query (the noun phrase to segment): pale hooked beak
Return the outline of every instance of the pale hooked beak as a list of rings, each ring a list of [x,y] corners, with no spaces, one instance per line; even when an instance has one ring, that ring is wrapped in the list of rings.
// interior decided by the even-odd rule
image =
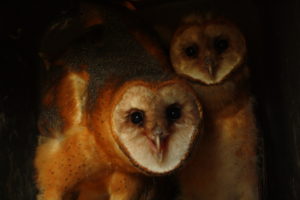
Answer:
[[[214,72],[215,64],[213,59],[209,56],[206,56],[204,60],[206,68],[207,68],[208,72],[211,77],[214,77]]]
[[[208,71],[211,76],[213,77],[213,69],[212,65],[209,65],[208,67]]]
[[[154,141],[156,148],[156,159],[161,163],[163,159],[163,151],[161,147],[162,137],[163,133],[162,129],[158,126],[154,129],[153,133],[154,137]]]

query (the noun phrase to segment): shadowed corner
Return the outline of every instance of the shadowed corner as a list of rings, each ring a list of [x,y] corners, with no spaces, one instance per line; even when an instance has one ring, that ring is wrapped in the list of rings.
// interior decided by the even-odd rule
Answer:
[[[17,199],[30,200],[35,199],[36,191],[34,180],[33,158],[37,141],[37,133],[36,118],[37,111],[36,68],[32,64],[30,60],[25,57],[18,43],[8,38],[1,43],[1,52],[6,52],[5,56],[1,55],[1,62],[0,82],[0,158],[0,195],[2,200],[19,200]]]
[[[17,17],[16,13],[24,5],[13,5],[5,4],[1,10],[1,18],[7,20],[1,20],[0,25],[1,29],[0,34],[0,40],[1,44],[0,49],[2,53],[0,56],[1,63],[0,74],[0,165],[0,198],[4,200],[34,200],[37,192],[34,182],[34,174],[33,161],[37,139],[38,132],[36,123],[38,106],[37,101],[38,92],[37,89],[37,68],[38,60],[35,48],[36,48],[37,30],[40,26],[29,28],[31,23],[36,24],[29,18],[33,16],[27,16],[21,11]],[[23,8],[28,8],[32,5],[28,5]]]
[[[38,106],[39,83],[42,78],[37,75],[42,70],[38,67],[41,61],[38,57],[38,44],[41,36],[47,25],[54,18],[62,14],[63,11],[71,8],[75,1],[65,2],[38,2],[33,0],[25,2],[9,2],[2,5],[0,9],[0,15],[1,19],[0,24],[0,40],[1,44],[0,49],[2,53],[0,56],[1,63],[0,74],[0,198],[3,200],[34,200],[37,193],[34,180],[35,174],[33,163],[38,134],[37,125]]]

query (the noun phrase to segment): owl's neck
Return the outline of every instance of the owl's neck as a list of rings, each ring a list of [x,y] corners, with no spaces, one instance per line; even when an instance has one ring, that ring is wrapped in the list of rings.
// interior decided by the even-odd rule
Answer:
[[[204,105],[204,108],[208,114],[214,114],[223,112],[227,114],[233,113],[239,110],[239,109],[244,103],[249,101],[250,95],[249,96],[248,79],[249,73],[247,67],[243,67],[237,71],[233,74],[228,79],[221,83],[216,85],[205,85],[197,83],[194,84],[200,99]]]

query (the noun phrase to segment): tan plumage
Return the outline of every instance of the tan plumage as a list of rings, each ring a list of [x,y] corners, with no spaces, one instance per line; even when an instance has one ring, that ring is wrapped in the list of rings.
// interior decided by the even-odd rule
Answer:
[[[246,51],[246,45],[244,37],[237,27],[227,20],[222,18],[206,17],[194,14],[185,18],[174,34],[170,47],[170,56],[174,70],[192,83],[204,105],[204,111],[206,115],[205,125],[203,137],[193,155],[191,160],[180,172],[178,176],[181,192],[181,198],[189,200],[230,200],[234,199],[255,200],[259,199],[256,159],[257,131],[252,106],[252,99],[248,87],[248,68],[245,63]]]
[[[173,38],[171,48],[171,58],[175,71],[179,74],[187,76],[190,78],[208,85],[222,82],[229,74],[240,66],[244,64],[246,51],[246,47],[244,37],[236,27],[225,19],[203,19],[196,16],[190,16],[189,18],[185,19],[184,24],[178,28]]]
[[[200,133],[202,120],[202,107],[194,90],[185,81],[161,68],[166,68],[161,56],[156,56],[155,46],[145,47],[143,43],[139,43],[141,38],[136,32],[132,33],[115,12],[107,8],[101,10],[104,16],[104,20],[92,20],[105,23],[94,24],[69,45],[65,47],[65,51],[51,63],[57,67],[48,67],[55,72],[49,82],[42,99],[42,109],[39,121],[39,128],[43,138],[36,151],[35,164],[37,173],[36,181],[39,191],[38,200],[54,200],[71,199],[75,196],[80,200],[108,199],[113,200],[132,200],[141,198],[152,199],[154,195],[145,196],[149,181],[149,176],[169,174],[180,167],[185,162],[197,137]]]

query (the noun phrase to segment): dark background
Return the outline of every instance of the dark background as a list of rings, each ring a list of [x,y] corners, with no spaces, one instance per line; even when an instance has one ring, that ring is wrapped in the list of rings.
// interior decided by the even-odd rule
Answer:
[[[275,1],[267,0],[263,1],[255,0],[200,0],[189,3],[185,1],[141,0],[142,1],[131,1],[139,8],[146,19],[153,23],[170,24],[177,22],[181,14],[190,10],[210,10],[225,16],[239,25],[247,38],[249,53],[248,62],[252,72],[252,86],[253,93],[256,98],[256,109],[261,141],[260,148],[260,164],[262,168],[261,178],[263,199],[300,200],[300,0]],[[7,200],[33,200],[36,192],[32,178],[34,174],[32,166],[32,161],[37,140],[37,131],[36,122],[38,110],[39,86],[39,66],[40,60],[37,53],[40,39],[46,27],[50,22],[76,7],[77,1],[73,0],[53,1],[46,1],[30,0],[17,2],[19,1],[2,1],[0,5],[0,120],[0,199]]]

